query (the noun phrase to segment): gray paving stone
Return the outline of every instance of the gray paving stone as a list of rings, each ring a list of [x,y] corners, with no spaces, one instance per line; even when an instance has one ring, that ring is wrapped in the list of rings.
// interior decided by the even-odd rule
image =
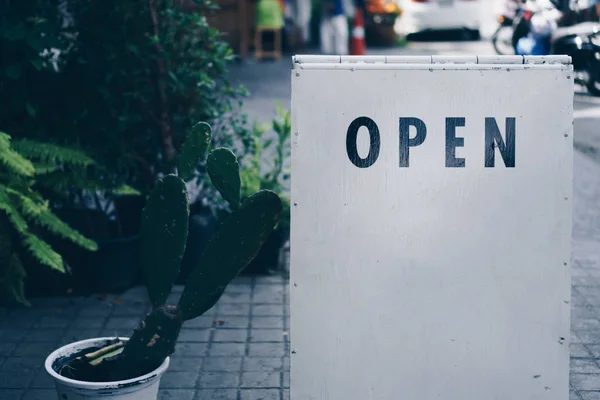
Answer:
[[[266,372],[275,371],[273,372],[282,371],[284,368],[283,359],[278,357],[245,357],[243,361],[243,370],[251,372],[260,371]]]
[[[197,372],[172,371],[167,370],[161,379],[160,388],[171,389],[195,388],[198,377]]]
[[[199,387],[204,388],[237,388],[240,383],[240,378],[239,373],[235,372],[203,372],[200,376],[199,383]]]
[[[43,342],[23,342],[18,345],[13,354],[15,356],[22,357],[40,357],[45,359],[49,354],[58,347],[53,343]]]
[[[82,340],[103,336],[100,328],[88,329],[72,328],[74,329],[67,329],[64,333],[60,340],[60,344],[66,344]],[[106,335],[109,336],[115,336],[113,335]],[[131,332],[129,330],[129,335]]]
[[[23,390],[9,389],[0,389],[0,400],[13,400],[20,399],[24,392]]]
[[[250,342],[282,342],[287,340],[287,332],[281,329],[251,329],[250,332],[250,339],[249,337]]]
[[[590,344],[592,344],[591,345],[600,343],[600,331],[575,331],[579,343]]]
[[[570,377],[573,385],[575,387],[579,390],[596,391],[600,391],[600,374],[582,374],[572,373]]]
[[[52,378],[46,371],[45,368],[41,368],[36,374],[30,385],[33,388],[44,389],[48,389],[56,387],[54,381]]]
[[[62,316],[43,316],[32,326],[37,329],[54,328],[66,328],[71,322],[71,316],[67,315]]]
[[[185,327],[183,328],[203,328],[205,329],[213,327],[214,323],[214,318],[210,316],[203,315],[201,316],[185,322],[183,326]]]
[[[589,349],[589,350],[593,357],[598,358],[600,358],[600,344],[592,344],[590,345],[586,345],[587,349]]]
[[[238,400],[238,389],[201,389],[197,391],[196,396],[193,400]]]
[[[143,317],[151,311],[151,307],[146,304],[140,304],[138,302],[131,304],[132,303],[126,304],[121,304],[116,307],[111,315],[115,317],[122,316],[138,317],[137,318]]]
[[[105,327],[106,330],[113,329],[129,329],[131,330],[138,327],[141,322],[144,318],[120,317],[110,317],[107,321]]]
[[[179,342],[208,342],[210,339],[211,330],[206,328],[202,329],[186,328],[182,328],[180,335],[178,339]]]
[[[596,373],[600,374],[600,368],[595,360],[591,358],[587,359],[570,359],[570,373]]]
[[[250,293],[249,293],[227,292],[229,293],[224,293],[219,301],[224,304],[238,303],[247,304],[250,302],[251,298],[251,293]]]
[[[9,342],[7,343],[0,343],[0,356],[5,357],[10,356],[13,352],[17,346],[17,344],[13,342]]]
[[[243,389],[239,392],[241,393],[240,400],[280,400],[280,389]]]
[[[238,303],[233,303],[231,304],[222,304],[218,307],[216,315],[220,316],[248,316],[250,312],[250,304]]]
[[[282,395],[282,400],[289,400],[290,398],[290,393],[289,389],[284,389]]]
[[[206,357],[204,360],[203,370],[211,372],[233,372],[240,371],[242,367],[242,357]]]
[[[195,395],[197,390],[193,389],[159,389],[158,400],[194,400]]]
[[[279,388],[281,385],[281,373],[277,372],[260,372],[243,372],[241,378],[241,388]]]
[[[57,397],[56,391],[53,389],[29,389],[25,395],[22,399],[23,400],[48,400],[53,399]]]
[[[241,356],[245,355],[246,344],[242,343],[212,343],[208,354],[212,357],[217,356]]]
[[[290,371],[290,358],[286,356],[286,357],[283,358],[284,370],[285,371]]]
[[[25,329],[10,327],[12,328],[0,328],[0,341],[5,342],[17,342],[21,340],[29,331]],[[4,320],[2,325],[9,326]]]
[[[28,342],[51,342],[55,343],[59,341],[63,336],[65,330],[61,328],[49,328],[45,329],[39,329],[41,330],[34,329],[30,331],[25,335],[24,340]]]
[[[224,292],[225,294],[234,293],[246,293],[250,294],[252,291],[252,279],[244,281],[235,281],[231,283],[231,284],[227,286]]]
[[[34,376],[34,371],[30,371],[8,370],[3,368],[0,372],[0,389],[27,389]]]
[[[592,353],[591,353],[586,345],[577,343],[571,343],[570,346],[570,354],[571,358],[588,358],[592,356]]]
[[[572,328],[573,329],[578,332],[580,331],[584,331],[589,330],[596,331],[600,330],[600,320],[596,319],[592,319],[576,318],[578,319],[573,319]]]
[[[252,316],[284,316],[284,306],[282,305],[260,304],[256,304],[252,306]]]
[[[284,317],[253,317],[251,322],[251,326],[253,329],[258,328],[264,328],[277,329],[284,330]]]
[[[600,391],[583,391],[579,392],[580,395],[583,400],[600,400]]]
[[[248,334],[247,330],[243,329],[220,329],[215,331],[213,339],[214,342],[238,342],[245,343],[247,340]]]
[[[131,337],[132,333],[133,333],[133,329],[125,328],[113,328],[109,329],[104,329],[99,332],[98,336],[103,337],[127,337],[125,338]]]
[[[288,372],[284,372],[282,375],[282,384],[284,388],[289,388],[290,386],[290,373]]]
[[[95,304],[81,308],[79,312],[79,316],[84,317],[107,317],[113,313],[115,307],[113,305],[100,303],[101,304]]]
[[[208,345],[207,343],[199,343],[185,342],[183,343],[178,343],[175,350],[175,355],[178,356],[192,357],[205,356],[207,351]]]
[[[106,317],[77,317],[70,326],[71,329],[87,329],[100,328],[104,327],[106,321]]]
[[[199,372],[202,367],[204,362],[204,358],[198,357],[179,357],[176,355],[171,357],[170,361],[169,370],[176,372],[182,371],[183,372]]]
[[[285,290],[283,285],[256,285],[254,291],[254,295],[252,299],[252,303],[277,304],[283,304]]]
[[[250,343],[248,355],[251,356],[281,357],[283,357],[285,353],[285,348],[283,343]]]
[[[236,316],[224,316],[216,319],[217,323],[215,325],[217,330],[222,328],[227,329],[245,329],[249,327],[250,323],[250,319],[248,316],[244,317]]]

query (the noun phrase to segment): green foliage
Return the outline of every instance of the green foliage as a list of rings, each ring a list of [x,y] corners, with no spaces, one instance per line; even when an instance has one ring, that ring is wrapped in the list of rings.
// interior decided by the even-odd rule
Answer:
[[[154,189],[151,193],[142,214],[142,226],[140,240],[140,260],[149,296],[154,308],[164,304],[179,273],[181,261],[185,250],[188,231],[189,210],[187,193],[184,181],[175,175],[168,175],[158,181]]]
[[[29,141],[19,141],[12,143],[9,134],[0,132],[0,288],[2,300],[28,305],[23,290],[23,281],[26,276],[19,254],[21,248],[29,252],[33,258],[43,265],[64,273],[66,269],[62,258],[39,234],[48,233],[59,237],[91,251],[97,250],[97,244],[70,227],[55,215],[50,209],[48,201],[36,190],[37,179],[43,179],[44,173],[40,173],[34,166],[36,161],[43,160],[54,170],[64,167],[81,168],[94,163],[83,154],[75,150]]]
[[[218,148],[211,151],[207,159],[207,170],[211,181],[214,186],[220,193],[225,200],[235,209],[239,208],[240,200],[240,166],[234,153],[229,148]]]
[[[279,194],[283,203],[283,211],[276,229],[281,230],[289,235],[290,214],[290,202],[288,197],[290,173],[289,169],[290,153],[291,122],[290,113],[277,103],[277,117],[270,123],[254,123],[252,134],[253,138],[253,150],[247,166],[241,173],[242,190],[242,198],[246,198],[252,193],[264,189],[273,191]],[[267,133],[272,133],[271,137],[267,137]],[[270,157],[272,162],[268,163]]]
[[[69,369],[69,375],[75,370],[79,371],[73,378],[117,381],[136,377],[156,369],[173,351],[183,323],[204,313],[218,301],[227,286],[235,277],[256,255],[278,222],[282,207],[280,197],[272,191],[262,190],[251,195],[223,221],[203,252],[198,263],[193,269],[177,306],[165,304],[179,269],[187,238],[188,198],[184,181],[176,174],[170,174],[158,181],[150,195],[143,214],[144,218],[140,247],[142,267],[153,309],[126,344],[121,344],[122,350],[117,351],[113,344],[91,357],[75,360]],[[227,191],[236,185],[224,180],[229,179],[239,183],[239,171],[230,168],[229,163],[237,160],[229,148],[216,148],[206,158],[215,160],[218,171],[225,170],[218,180]],[[189,159],[201,159],[204,150],[199,146],[190,146]],[[224,168],[220,160],[224,160],[228,166]],[[102,357],[109,352],[115,356]]]
[[[205,249],[198,264],[190,276],[186,285],[178,306],[182,313],[184,320],[191,319],[201,315],[213,307],[223,293],[226,287],[244,267],[252,261],[272,231],[278,220],[281,209],[281,200],[273,191],[262,190],[247,198],[236,211],[231,214],[222,224]]]
[[[239,101],[245,94],[244,90],[233,87],[227,78],[228,68],[235,57],[229,45],[221,39],[219,32],[208,24],[207,16],[215,6],[209,1],[197,1],[195,11],[185,10],[172,0],[139,1],[135,0],[67,0],[60,2],[4,0],[8,5],[8,17],[4,19],[4,10],[0,13],[3,44],[10,45],[11,53],[1,58],[0,69],[14,78],[0,81],[0,91],[8,100],[2,103],[10,106],[0,108],[0,121],[13,137],[52,141],[56,144],[80,147],[107,169],[97,176],[97,187],[126,184],[148,195],[158,177],[174,172],[184,139],[197,120],[209,121],[213,128],[212,146],[229,147],[244,155],[250,142],[250,134],[244,116],[239,114]],[[55,66],[33,50],[24,54],[25,43],[32,36],[43,39],[37,50],[55,48],[62,51]],[[210,186],[205,175],[193,181],[202,188],[199,196],[213,199],[212,208],[227,207]],[[62,15],[57,4],[63,4],[69,18],[65,20],[57,17]],[[194,178],[193,171],[184,169],[181,176],[186,180]],[[37,167],[41,172],[46,166],[41,162]],[[33,64],[42,66],[39,71]]]
[[[199,124],[194,125],[189,135],[186,139],[182,147],[179,163],[178,173],[180,177],[186,181],[190,180],[193,176],[196,169],[202,158],[205,157],[211,138],[211,130],[210,126],[204,122],[197,123]]]

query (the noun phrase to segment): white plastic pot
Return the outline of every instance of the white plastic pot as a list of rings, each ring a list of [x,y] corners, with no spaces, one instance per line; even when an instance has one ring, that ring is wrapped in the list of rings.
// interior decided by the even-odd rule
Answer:
[[[106,400],[110,399],[119,400],[156,400],[161,377],[169,366],[169,357],[155,370],[145,375],[133,379],[110,382],[90,382],[73,380],[60,375],[53,368],[56,362],[64,357],[69,357],[78,352],[85,349],[103,345],[108,340],[116,339],[113,337],[89,339],[68,344],[54,351],[46,358],[45,365],[46,372],[54,379],[59,400]],[[126,342],[129,338],[118,338]]]

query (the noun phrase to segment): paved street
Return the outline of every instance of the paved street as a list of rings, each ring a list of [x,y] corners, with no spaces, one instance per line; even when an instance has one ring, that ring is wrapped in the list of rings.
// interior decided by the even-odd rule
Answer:
[[[289,400],[288,316],[288,287],[285,275],[259,278],[240,277],[228,288],[225,295],[208,314],[186,324],[170,368],[162,380],[160,399],[193,400]],[[43,371],[43,361],[48,353],[58,346],[75,340],[106,335],[128,335],[148,309],[143,288],[136,288],[124,294],[86,298],[38,299],[30,310],[0,310],[0,400],[55,400],[53,384]],[[591,98],[582,92],[576,95],[574,179],[574,206],[572,288],[571,381],[571,400],[600,400],[600,100]],[[233,67],[234,79],[247,85],[253,95],[245,103],[250,117],[264,121],[272,118],[278,99],[289,109],[291,60],[287,57],[283,61],[262,63],[250,62]],[[375,49],[370,54],[494,54],[490,43],[450,42],[413,43],[405,49]]]

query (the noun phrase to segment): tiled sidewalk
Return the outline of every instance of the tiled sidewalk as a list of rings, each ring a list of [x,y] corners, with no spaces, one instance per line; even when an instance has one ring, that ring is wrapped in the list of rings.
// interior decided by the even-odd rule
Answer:
[[[282,277],[253,277],[241,277],[232,283],[217,305],[206,314],[185,324],[169,369],[161,380],[160,399],[193,400],[288,400],[289,370],[287,324],[288,307],[286,280]],[[144,288],[140,286],[120,296],[111,295],[105,298],[58,298],[37,300],[31,309],[8,312],[0,310],[0,400],[55,400],[56,396],[52,380],[46,375],[43,365],[45,357],[58,346],[77,340],[101,336],[130,336],[132,330],[149,309]],[[179,294],[183,287],[176,287]],[[173,298],[170,303],[176,303],[177,299]]]

